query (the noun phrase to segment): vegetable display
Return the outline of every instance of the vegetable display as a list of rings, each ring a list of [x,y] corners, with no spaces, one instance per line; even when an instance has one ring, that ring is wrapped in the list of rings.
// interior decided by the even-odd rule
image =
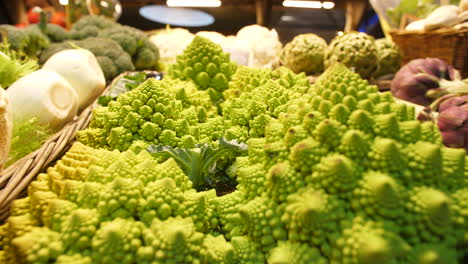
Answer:
[[[14,201],[8,222],[1,226],[0,260],[4,263],[322,263],[383,263],[434,263],[455,264],[466,252],[466,237],[468,233],[468,213],[466,170],[468,159],[464,150],[443,147],[440,133],[433,123],[416,121],[413,106],[395,102],[390,92],[383,93],[340,63],[332,64],[311,87],[304,74],[297,75],[285,67],[274,71],[235,66],[221,48],[197,35],[164,80],[150,79],[102,107],[95,108],[89,129],[79,132],[78,141],[56,164],[31,183],[27,197]],[[199,182],[190,169],[202,170],[203,178],[224,167],[226,176],[232,177],[239,183],[233,192],[218,197],[215,190],[195,191]],[[215,143],[221,137],[247,143],[247,153],[236,158],[231,165],[211,151],[232,149],[225,139]],[[210,87],[219,93],[220,104],[210,96]],[[243,145],[232,144],[234,150],[246,151]],[[167,155],[150,154],[146,149],[161,151]],[[220,161],[215,167],[209,161]]]

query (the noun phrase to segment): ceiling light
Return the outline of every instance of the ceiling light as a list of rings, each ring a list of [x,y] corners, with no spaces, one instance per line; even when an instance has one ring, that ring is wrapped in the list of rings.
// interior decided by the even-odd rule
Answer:
[[[62,5],[68,5],[68,0],[59,0],[59,3]]]
[[[286,7],[290,7],[309,8],[315,8],[319,9],[322,8],[322,3],[319,1],[302,1],[290,0],[286,0],[284,1],[283,2],[283,6]]]
[[[323,5],[322,3],[324,9],[331,9],[335,7],[335,3],[334,2],[330,2],[326,1],[327,2],[323,2]]]
[[[221,1],[219,0],[167,0],[166,5],[172,7],[220,7],[221,5]]]

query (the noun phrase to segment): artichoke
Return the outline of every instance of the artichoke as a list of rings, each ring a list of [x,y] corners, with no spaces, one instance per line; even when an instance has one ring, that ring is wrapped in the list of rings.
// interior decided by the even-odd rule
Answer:
[[[327,47],[326,41],[320,37],[312,33],[307,34],[302,34],[298,35],[290,42],[286,44],[281,53],[281,63],[292,70],[293,72],[298,73],[304,72],[307,74],[317,74],[323,72],[323,62],[324,52]]]
[[[362,78],[368,78],[372,76],[377,69],[377,51],[374,38],[364,33],[352,32],[343,35],[335,37],[325,51],[324,64],[326,70],[328,68],[335,63],[339,62],[350,68],[354,69],[354,71],[360,74]]]
[[[377,77],[383,76],[389,74],[393,74],[397,72],[400,67],[401,62],[402,58],[401,52],[397,45],[392,41],[384,38],[385,39],[379,39],[375,41],[375,44],[377,49],[378,65],[378,69],[374,76]]]

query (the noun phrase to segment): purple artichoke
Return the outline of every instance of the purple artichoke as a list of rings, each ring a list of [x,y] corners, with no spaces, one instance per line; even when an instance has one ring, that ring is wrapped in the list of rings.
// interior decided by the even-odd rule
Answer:
[[[424,59],[417,59],[413,60],[401,68],[397,73],[391,84],[391,89],[394,96],[401,99],[417,104],[426,106],[429,105],[437,99],[448,94],[468,94],[468,88],[466,81],[462,81],[458,71],[441,59],[435,58],[426,58]]]
[[[439,107],[440,114],[438,118],[438,125],[441,132],[444,144],[449,147],[464,148],[468,152],[468,95],[463,96],[453,97],[442,102]]]

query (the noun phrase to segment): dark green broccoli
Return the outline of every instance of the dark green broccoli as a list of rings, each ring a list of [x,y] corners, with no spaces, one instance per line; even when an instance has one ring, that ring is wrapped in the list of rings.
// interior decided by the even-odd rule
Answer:
[[[41,31],[37,26],[29,26],[26,28],[22,29],[9,25],[0,25],[0,31],[6,32],[7,39],[11,46],[14,50],[23,52],[29,57],[37,57],[42,50],[46,48],[50,45],[50,41],[48,37],[44,34]]]
[[[68,34],[70,34],[62,27],[58,25],[48,23],[50,24],[46,24],[45,30],[44,34],[48,37],[51,42],[61,42],[69,38]],[[35,25],[28,26],[31,27],[38,28],[39,30],[39,25],[37,24],[33,24]]]
[[[104,38],[111,39],[117,42],[131,57],[136,69],[138,70],[151,69],[155,67],[159,58],[159,51],[157,47],[147,38],[143,31],[127,26],[113,26],[115,27],[110,27],[103,30],[98,33],[98,37]]]
[[[152,69],[156,67],[158,63],[159,57],[159,50],[150,40],[146,38],[143,42],[143,43],[139,48],[136,54],[133,58],[133,61],[136,69],[139,70],[148,69]]]
[[[115,26],[104,29],[98,33],[97,37],[111,39],[115,41],[132,57],[136,54],[138,49],[142,42],[146,37],[143,32],[137,29],[127,26]]]
[[[55,43],[41,53],[39,60],[41,64],[45,63],[53,54],[63,50],[77,47],[89,50],[95,55],[98,62],[102,69],[107,80],[111,80],[119,74],[126,71],[131,71],[135,69],[130,56],[122,49],[118,43],[110,39],[98,38],[88,38],[88,39],[64,42],[59,43]]]
[[[102,16],[98,16],[90,15],[91,16],[86,16],[82,18],[73,25],[70,31],[70,38],[77,40],[85,39],[91,37],[97,37],[100,31],[107,28],[113,27],[119,24],[109,19]]]

